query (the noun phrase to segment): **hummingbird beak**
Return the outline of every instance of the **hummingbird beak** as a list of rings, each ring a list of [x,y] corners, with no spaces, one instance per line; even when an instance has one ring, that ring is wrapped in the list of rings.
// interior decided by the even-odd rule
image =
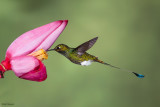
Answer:
[[[46,50],[49,51],[54,51],[56,49],[48,49],[50,50]]]

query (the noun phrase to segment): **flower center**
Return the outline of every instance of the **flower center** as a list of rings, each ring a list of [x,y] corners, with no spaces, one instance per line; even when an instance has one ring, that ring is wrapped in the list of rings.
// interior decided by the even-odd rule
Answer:
[[[47,59],[48,59],[48,55],[46,51],[43,49],[41,49],[37,51],[30,54],[29,55],[29,56],[33,56],[42,61],[42,60]]]

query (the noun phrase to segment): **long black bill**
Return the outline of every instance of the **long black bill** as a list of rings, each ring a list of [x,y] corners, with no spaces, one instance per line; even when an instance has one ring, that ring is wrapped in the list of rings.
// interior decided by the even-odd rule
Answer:
[[[49,51],[54,51],[56,49],[48,49],[50,50],[46,50]]]
[[[4,78],[4,75],[2,71],[0,71],[1,78]]]

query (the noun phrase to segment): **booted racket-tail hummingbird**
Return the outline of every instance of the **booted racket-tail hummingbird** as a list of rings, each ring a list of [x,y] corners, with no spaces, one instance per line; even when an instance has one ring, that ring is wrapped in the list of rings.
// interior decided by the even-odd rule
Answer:
[[[96,57],[86,52],[88,50],[94,45],[98,38],[99,37],[96,37],[82,44],[75,48],[72,48],[64,44],[60,44],[58,45],[53,49],[48,50],[46,51],[50,51],[54,50],[59,53],[63,55],[72,62],[76,64],[83,65],[81,66],[86,66],[91,65],[92,62],[97,62],[111,67],[122,70],[123,71],[131,72],[132,73],[138,77],[141,78],[145,77],[144,76],[144,75],[124,69],[120,68],[104,62],[103,61],[98,59],[98,57]]]

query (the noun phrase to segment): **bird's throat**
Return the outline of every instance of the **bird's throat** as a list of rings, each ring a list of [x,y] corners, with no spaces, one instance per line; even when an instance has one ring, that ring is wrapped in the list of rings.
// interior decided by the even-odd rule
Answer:
[[[58,54],[59,52],[62,56],[63,55],[67,57],[68,53],[67,51],[58,51]]]

